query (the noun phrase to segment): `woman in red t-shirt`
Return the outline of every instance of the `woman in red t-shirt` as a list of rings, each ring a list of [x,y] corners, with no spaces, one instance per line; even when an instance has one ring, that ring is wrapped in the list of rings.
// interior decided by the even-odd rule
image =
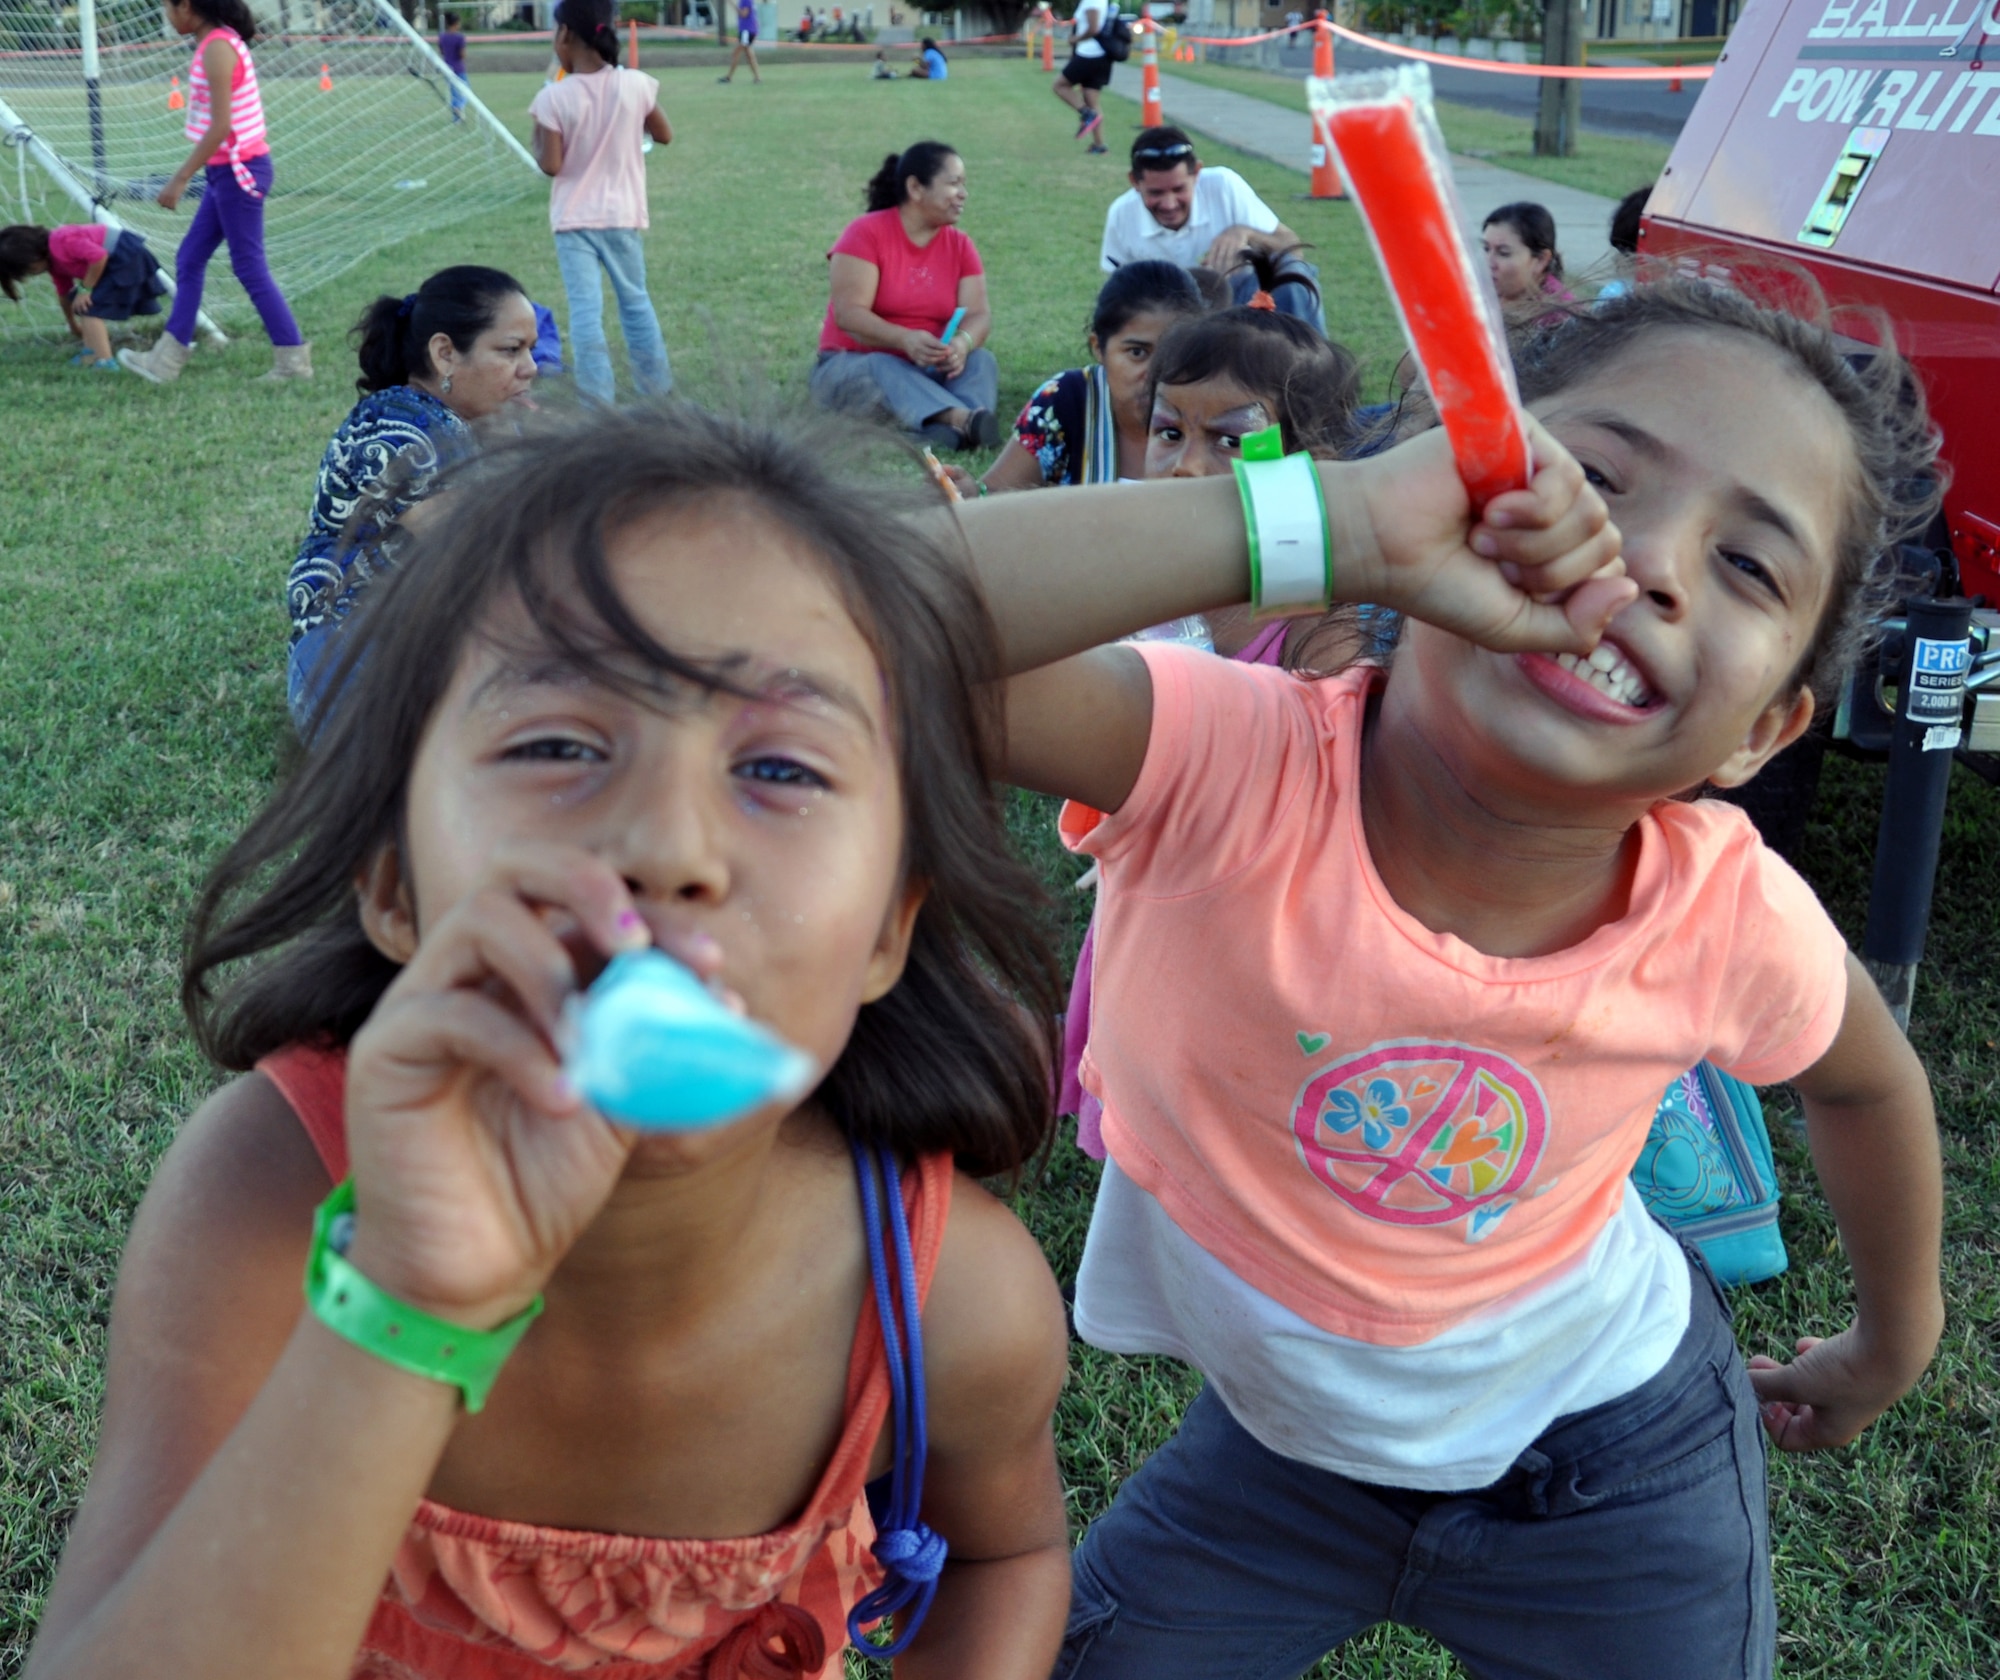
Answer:
[[[956,227],[966,202],[965,167],[957,152],[939,142],[925,141],[887,159],[867,187],[868,213],[849,223],[830,252],[830,300],[809,387],[815,400],[829,408],[884,414],[934,447],[991,449],[997,442],[998,365],[984,346],[991,324],[982,264],[973,242]]]

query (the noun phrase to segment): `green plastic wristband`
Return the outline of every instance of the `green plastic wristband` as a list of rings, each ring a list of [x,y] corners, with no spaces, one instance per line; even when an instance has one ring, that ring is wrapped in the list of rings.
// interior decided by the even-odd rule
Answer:
[[[1232,464],[1245,519],[1253,613],[1296,611],[1302,606],[1329,605],[1334,588],[1331,525],[1316,467],[1308,454],[1285,456],[1281,428],[1274,425],[1240,438],[1241,457]],[[1276,521],[1273,529],[1266,530],[1267,518],[1260,516],[1259,501],[1268,501],[1263,513]],[[1280,551],[1267,566],[1266,544],[1276,544]],[[1303,558],[1312,567],[1303,577],[1298,565]],[[1298,552],[1309,529],[1306,554]]]
[[[467,1412],[479,1413],[503,1365],[545,1304],[539,1295],[520,1313],[490,1331],[477,1331],[436,1318],[391,1296],[343,1258],[351,1239],[356,1198],[351,1179],[339,1185],[317,1209],[304,1283],[305,1298],[310,1309],[329,1329],[369,1353],[412,1374],[459,1388]]]

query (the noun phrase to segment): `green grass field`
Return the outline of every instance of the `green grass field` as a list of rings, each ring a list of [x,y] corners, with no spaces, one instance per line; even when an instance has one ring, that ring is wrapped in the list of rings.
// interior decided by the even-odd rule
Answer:
[[[1532,147],[1533,123],[1497,111],[1439,100],[1435,109],[1449,149],[1526,174],[1615,199],[1658,178],[1670,155],[1668,146],[1639,138],[1586,133],[1579,136],[1577,153],[1569,158],[1536,157]],[[1172,75],[1272,101],[1302,112],[1306,110],[1305,82],[1298,78],[1242,66],[1179,63],[1165,67]]]
[[[0,412],[14,418],[0,475],[0,1081],[0,1677],[17,1672],[91,1454],[110,1287],[129,1214],[176,1126],[216,1081],[189,1044],[174,1005],[180,924],[205,865],[250,815],[285,759],[283,581],[324,442],[352,399],[342,331],[375,292],[403,292],[449,261],[495,262],[562,308],[541,199],[380,251],[296,304],[322,365],[311,386],[251,386],[269,354],[258,337],[199,354],[176,387],[64,372],[57,342],[0,338]],[[1104,203],[1123,183],[1110,159],[1081,156],[1042,76],[1017,63],[969,63],[944,84],[868,84],[864,66],[775,68],[760,89],[693,70],[663,73],[678,142],[652,159],[651,278],[683,393],[720,402],[762,389],[800,396],[824,299],[824,253],[884,152],[932,134],[963,148],[974,193],[966,224],[988,262],[1007,403],[1079,357]],[[2000,1612],[1994,1594],[2000,1196],[2000,985],[1995,976],[2000,795],[1960,775],[1915,1037],[1938,1083],[1950,1175],[1947,1344],[1919,1390],[1850,1452],[1775,1465],[1773,1499],[1784,1674],[1798,1680],[1980,1680],[2000,1673]],[[1084,1524],[1167,1431],[1194,1385],[1171,1361],[1113,1358],[1079,1346],[1059,1422],[1075,1521]],[[1745,1349],[1771,1351],[1845,1321],[1847,1270],[1801,1151],[1780,1123],[1793,1271],[1738,1298]],[[1393,321],[1349,207],[1301,202],[1302,177],[1216,148],[1317,247],[1336,333],[1358,347],[1377,390],[1395,351]],[[1808,844],[1807,870],[1853,938],[1861,933],[1879,773],[1837,764]],[[1063,1148],[1021,1206],[1063,1276],[1074,1274],[1095,1175]],[[1422,1638],[1383,1630],[1341,1653],[1325,1676],[1443,1677],[1459,1670]],[[1075,872],[1052,844],[1046,805],[1016,796],[1017,833],[1053,884]],[[478,84],[497,110],[519,115],[535,79],[490,77]],[[1127,106],[1112,111],[1114,159],[1135,124]],[[1082,901],[1057,893],[1072,941]]]

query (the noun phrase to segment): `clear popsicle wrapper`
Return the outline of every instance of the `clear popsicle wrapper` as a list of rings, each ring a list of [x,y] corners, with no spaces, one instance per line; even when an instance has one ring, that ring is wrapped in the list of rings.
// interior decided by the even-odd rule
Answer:
[[[816,1060],[758,1023],[728,1009],[692,971],[655,948],[618,955],[588,989],[572,998],[564,1010],[563,1044],[565,1071],[587,1101],[606,1117],[641,1130],[689,1131],[721,1126],[767,1104],[803,1096],[819,1075]]]
[[[1461,477],[1477,506],[1527,483],[1533,468],[1500,305],[1485,264],[1470,250],[1442,136],[1436,124],[1428,67],[1414,64],[1359,76],[1308,80],[1309,105],[1316,129],[1333,148],[1350,195],[1359,208],[1414,355],[1452,446]]]

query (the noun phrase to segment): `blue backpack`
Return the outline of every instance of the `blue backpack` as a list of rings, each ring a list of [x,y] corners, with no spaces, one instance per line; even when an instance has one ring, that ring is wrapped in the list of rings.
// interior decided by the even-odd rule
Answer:
[[[1777,1223],[1778,1189],[1772,1148],[1756,1089],[1704,1061],[1667,1088],[1631,1176],[1649,1210],[1699,1250],[1725,1287],[1760,1281],[1783,1272],[1789,1264]]]

